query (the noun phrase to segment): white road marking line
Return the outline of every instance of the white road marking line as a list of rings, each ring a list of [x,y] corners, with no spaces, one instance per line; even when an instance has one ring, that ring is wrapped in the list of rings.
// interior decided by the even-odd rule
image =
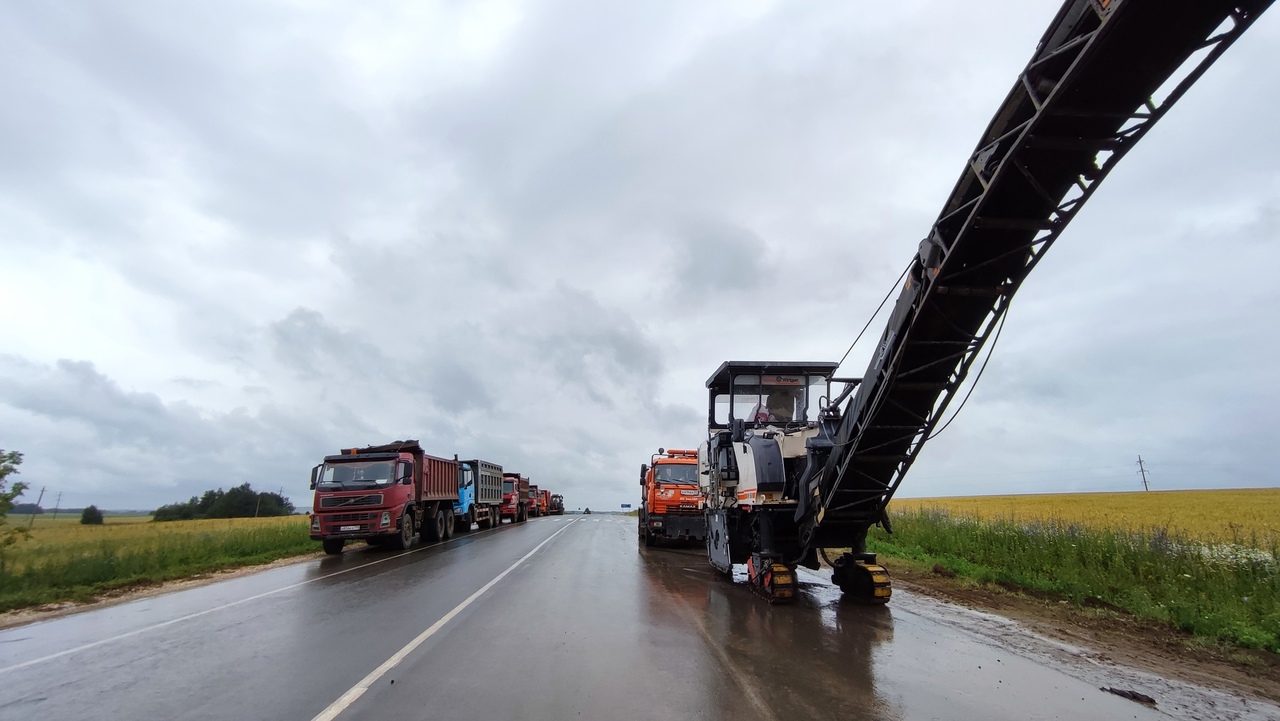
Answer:
[[[440,542],[432,544],[335,572],[234,601],[215,607],[111,637],[14,665],[0,668],[0,675],[117,641],[239,605],[268,596],[353,571],[362,569],[442,545]],[[487,529],[487,531],[470,534],[467,538],[477,537],[488,531],[495,531],[499,529]]]
[[[531,557],[539,550],[574,523],[572,520],[539,544],[509,567],[468,597],[416,637],[345,693],[319,714],[311,721],[332,721],[360,697],[380,678],[397,665],[408,655],[473,602]]]

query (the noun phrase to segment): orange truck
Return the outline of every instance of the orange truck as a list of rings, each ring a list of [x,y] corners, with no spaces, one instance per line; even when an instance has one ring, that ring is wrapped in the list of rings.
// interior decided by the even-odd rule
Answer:
[[[547,489],[540,489],[539,504],[540,514],[544,516],[551,514],[551,505],[552,493]]]
[[[706,527],[698,482],[698,459],[696,450],[668,450],[660,448],[651,458],[650,464],[642,464],[640,482],[642,489],[641,505],[638,516],[639,541],[646,546],[653,546],[659,539],[686,540],[703,540],[706,536]]]

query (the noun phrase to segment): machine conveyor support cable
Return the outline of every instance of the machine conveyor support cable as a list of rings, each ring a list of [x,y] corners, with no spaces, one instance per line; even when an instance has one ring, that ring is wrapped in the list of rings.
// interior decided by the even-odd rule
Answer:
[[[931,440],[936,437],[949,426],[952,421],[958,416],[971,396],[987,365],[998,342],[1008,316],[1009,305],[1007,304],[1001,316],[999,323],[987,351],[986,356],[969,386],[968,390],[958,406],[947,420],[924,440]]]
[[[840,359],[838,365],[844,364],[843,363],[866,331],[874,321],[892,295],[895,289],[899,287],[915,261],[914,258],[904,269],[897,279],[891,286],[889,290],[876,309],[850,345]]]

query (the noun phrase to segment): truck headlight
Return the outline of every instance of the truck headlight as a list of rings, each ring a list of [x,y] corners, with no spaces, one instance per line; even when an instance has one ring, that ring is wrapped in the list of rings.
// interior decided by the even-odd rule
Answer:
[[[311,524],[311,530],[318,532],[321,530],[319,517],[313,514]]]
[[[391,523],[390,512],[384,511],[381,517],[381,527],[389,527]]]

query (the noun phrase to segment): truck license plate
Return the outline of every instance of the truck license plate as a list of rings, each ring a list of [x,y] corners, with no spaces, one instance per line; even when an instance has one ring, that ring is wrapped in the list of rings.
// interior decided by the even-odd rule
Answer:
[[[361,527],[357,526],[340,526],[339,529],[340,532],[353,531],[359,531]]]

